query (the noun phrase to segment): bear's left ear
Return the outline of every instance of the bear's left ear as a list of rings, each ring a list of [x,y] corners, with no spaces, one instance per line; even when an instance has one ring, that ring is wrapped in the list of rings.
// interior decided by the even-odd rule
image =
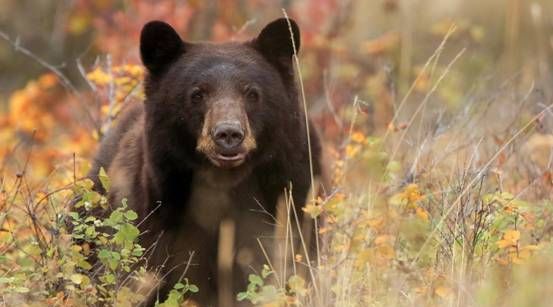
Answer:
[[[160,21],[152,21],[145,24],[141,32],[140,41],[140,53],[143,64],[149,71],[149,72],[154,74],[161,73],[167,66],[178,58],[185,50],[185,44],[175,30],[167,23]]]
[[[270,23],[264,28],[253,42],[254,47],[266,58],[280,69],[291,70],[292,66],[292,57],[295,52],[299,52],[300,44],[300,33],[299,28],[295,21],[291,19],[281,18]]]

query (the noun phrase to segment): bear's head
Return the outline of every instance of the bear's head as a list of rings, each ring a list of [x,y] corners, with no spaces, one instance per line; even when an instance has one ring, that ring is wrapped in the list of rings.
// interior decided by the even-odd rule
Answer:
[[[269,157],[277,151],[274,137],[287,137],[288,133],[297,134],[301,128],[300,111],[294,77],[293,56],[300,46],[299,28],[293,20],[281,18],[269,23],[255,39],[246,42],[210,43],[194,43],[183,41],[171,26],[161,21],[152,21],[145,25],[141,33],[140,50],[142,61],[148,72],[145,84],[146,134],[152,150],[163,151],[162,156],[180,163],[188,163],[187,168],[206,164],[225,169],[236,169]]]

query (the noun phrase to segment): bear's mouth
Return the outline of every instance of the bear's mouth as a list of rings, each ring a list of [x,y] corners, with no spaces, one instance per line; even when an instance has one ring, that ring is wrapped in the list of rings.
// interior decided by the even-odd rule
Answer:
[[[246,157],[246,153],[242,152],[217,152],[213,157],[209,157],[212,162],[213,163],[217,166],[223,168],[231,168],[236,167],[242,164],[244,161]]]

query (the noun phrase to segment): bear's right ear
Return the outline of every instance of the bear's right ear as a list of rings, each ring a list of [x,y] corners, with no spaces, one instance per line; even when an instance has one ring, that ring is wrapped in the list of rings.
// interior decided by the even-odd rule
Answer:
[[[185,44],[175,30],[167,23],[160,21],[150,21],[142,28],[140,39],[140,51],[142,62],[149,72],[154,74],[159,73],[165,69],[168,65],[178,58],[185,50]]]
[[[293,19],[279,18],[265,26],[257,37],[253,42],[254,46],[261,54],[281,71],[288,73],[292,72],[292,57],[299,51],[300,45],[300,31],[298,25]]]

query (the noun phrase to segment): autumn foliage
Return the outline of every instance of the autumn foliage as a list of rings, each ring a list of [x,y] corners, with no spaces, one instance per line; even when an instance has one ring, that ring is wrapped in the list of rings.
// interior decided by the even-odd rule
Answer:
[[[440,13],[420,19],[424,6],[406,1],[297,1],[269,4],[264,1],[219,1],[214,6],[208,1],[152,1],[78,0],[67,11],[63,32],[74,39],[90,39],[90,50],[84,59],[66,59],[77,73],[38,63],[17,49],[26,43],[8,35],[0,42],[13,51],[10,57],[27,57],[44,71],[28,77],[26,83],[0,99],[0,200],[0,304],[23,302],[61,306],[102,303],[127,306],[141,297],[118,282],[130,271],[137,271],[137,280],[147,276],[135,266],[142,250],[136,243],[133,213],[122,206],[117,216],[93,220],[70,212],[76,195],[81,195],[81,206],[103,206],[107,200],[90,189],[90,182],[84,178],[98,143],[115,122],[123,105],[142,102],[144,70],[140,64],[137,45],[139,30],[150,19],[165,19],[190,40],[241,40],[250,38],[268,19],[282,16],[282,7],[299,22],[303,35],[299,70],[311,116],[325,140],[326,162],[332,183],[327,198],[312,199],[303,209],[313,218],[320,217],[324,222],[318,226],[318,252],[310,265],[299,255],[290,262],[308,268],[307,277],[276,271],[270,262],[250,275],[250,286],[236,298],[267,306],[390,306],[394,305],[519,306],[547,306],[553,275],[553,145],[552,96],[553,30],[545,21],[553,17],[553,9],[548,2],[489,1],[502,9],[499,18],[486,20],[494,6],[484,3],[482,9],[463,4],[464,13],[452,14]],[[176,285],[165,306],[178,306],[199,291],[190,280]],[[100,257],[104,270],[96,275],[89,273],[91,254]],[[75,236],[89,240],[90,244],[75,244]],[[114,228],[112,233],[103,233],[98,225]],[[43,50],[28,50],[39,56]]]

